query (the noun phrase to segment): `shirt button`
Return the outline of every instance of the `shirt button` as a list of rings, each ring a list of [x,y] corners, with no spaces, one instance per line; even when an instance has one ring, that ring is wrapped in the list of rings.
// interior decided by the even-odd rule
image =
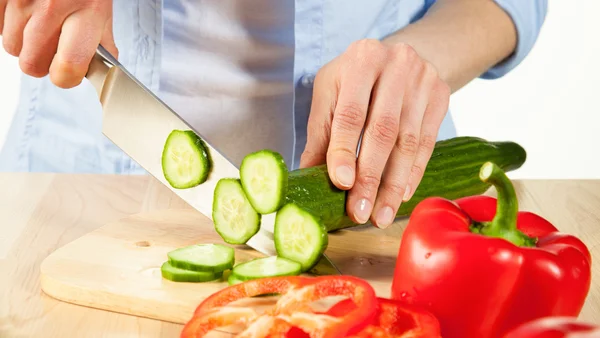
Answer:
[[[302,86],[307,87],[305,88],[310,88],[312,87],[314,82],[315,76],[311,74],[307,74],[307,75],[302,76],[301,81]]]

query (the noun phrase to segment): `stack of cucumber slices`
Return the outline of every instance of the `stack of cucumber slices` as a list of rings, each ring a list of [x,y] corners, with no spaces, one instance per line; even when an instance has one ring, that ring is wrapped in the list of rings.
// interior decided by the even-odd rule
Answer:
[[[279,153],[269,150],[262,150],[247,155],[242,161],[239,178],[223,178],[215,185],[212,215],[216,231],[226,244],[243,245],[260,230],[262,215],[276,213],[274,234],[277,256],[260,258],[241,263],[235,266],[234,249],[228,246],[214,243],[193,245],[168,252],[168,259],[161,268],[163,277],[172,281],[183,282],[206,282],[222,279],[225,271],[232,270],[227,280],[231,284],[258,278],[280,276],[298,275],[309,270],[316,265],[328,245],[327,230],[321,221],[306,210],[295,204],[286,200],[288,189],[288,171],[285,161]],[[167,139],[162,153],[162,165],[165,178],[174,189],[189,189],[205,182],[211,168],[210,157],[201,139],[192,131],[174,130]]]
[[[177,282],[203,282],[214,281],[223,277],[223,272],[233,267],[235,259],[234,250],[233,248],[218,244],[197,244],[171,251],[167,255],[169,260],[162,264],[161,270],[162,276],[166,279]]]
[[[231,270],[227,279],[229,284],[233,284],[259,278],[281,276],[297,275],[301,273],[301,264],[284,258],[274,256],[254,259],[234,266],[235,262],[234,248],[219,244],[208,243],[193,245],[171,251],[167,254],[168,260],[161,266],[161,273],[164,278],[174,282],[183,282],[198,283],[216,281],[220,281],[226,272]]]

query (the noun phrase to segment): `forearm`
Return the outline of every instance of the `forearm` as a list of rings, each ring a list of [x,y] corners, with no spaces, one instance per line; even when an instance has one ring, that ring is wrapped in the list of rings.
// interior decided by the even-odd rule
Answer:
[[[451,88],[453,93],[491,67],[497,64],[512,54],[516,46],[517,40],[517,32],[510,17],[493,0],[438,0],[423,18],[386,38],[383,42],[390,43],[405,43],[412,46],[421,57],[428,61],[436,67],[441,77]]]

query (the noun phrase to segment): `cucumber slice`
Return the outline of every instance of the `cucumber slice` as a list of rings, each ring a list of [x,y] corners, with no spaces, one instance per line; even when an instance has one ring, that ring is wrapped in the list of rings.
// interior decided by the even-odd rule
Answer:
[[[245,194],[239,179],[227,178],[219,180],[214,191],[213,210],[212,215],[215,229],[225,242],[231,244],[244,244],[259,231],[261,219],[261,215],[255,211]]]
[[[235,258],[233,248],[218,244],[198,244],[174,250],[168,253],[169,263],[174,267],[187,270],[207,272],[211,272],[215,273],[224,271],[233,267]]]
[[[276,211],[283,206],[287,192],[288,170],[283,158],[279,153],[269,150],[262,150],[248,155],[243,159],[240,169],[240,177],[243,188],[254,209],[261,214],[268,214]]]
[[[300,263],[302,268],[302,272],[306,272],[316,265],[328,245],[328,235],[326,229],[320,220],[315,217],[311,213],[292,203],[288,203],[277,212],[274,228],[274,233],[275,245],[278,256]]]
[[[235,276],[234,274],[230,274],[228,278],[228,283],[229,285],[233,285],[241,283],[243,283],[243,281],[242,281]]]
[[[178,268],[173,266],[167,261],[162,264],[161,269],[161,273],[163,278],[176,282],[196,282],[194,283],[213,281],[218,279],[222,277],[222,272],[218,272],[194,271],[183,269]]]
[[[261,278],[281,276],[289,276],[300,275],[302,268],[301,264],[281,257],[272,256],[270,257],[258,258],[238,265],[233,268],[232,273],[239,280],[244,281]]]
[[[180,189],[185,189],[194,187],[205,182],[211,167],[210,158],[202,140],[192,131],[173,130],[169,135],[164,145],[162,156],[162,169],[165,178],[173,188]]]

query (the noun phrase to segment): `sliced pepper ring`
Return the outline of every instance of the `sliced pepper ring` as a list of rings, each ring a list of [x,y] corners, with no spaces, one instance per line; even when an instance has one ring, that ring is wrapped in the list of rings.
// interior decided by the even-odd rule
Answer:
[[[293,289],[301,287],[312,282],[312,278],[299,276],[284,276],[280,277],[275,277],[250,280],[243,283],[236,284],[225,288],[213,294],[202,302],[195,310],[194,316],[198,316],[209,310],[227,305],[238,300],[245,298],[269,294],[284,294]]]
[[[373,336],[382,337],[441,337],[441,331],[439,322],[435,316],[426,310],[412,305],[389,299],[378,297],[376,313],[371,322],[361,332],[357,333],[355,337],[369,337]],[[329,315],[339,317],[358,307],[351,299],[346,299],[339,302],[333,306],[325,313]]]
[[[300,288],[289,291],[281,297],[275,306],[272,313],[284,319],[291,324],[310,334],[311,337],[343,337],[360,331],[372,320],[377,308],[377,298],[374,290],[368,282],[352,276],[322,276],[313,278],[311,282]],[[337,317],[330,316],[326,314],[315,314],[310,307],[310,303],[330,296],[347,296],[356,306],[342,315]]]
[[[239,324],[247,324],[259,317],[259,316],[254,309],[243,307],[220,307],[205,312],[199,316],[195,316],[189,321],[185,325],[181,333],[181,338],[191,338],[202,337],[216,328]]]

